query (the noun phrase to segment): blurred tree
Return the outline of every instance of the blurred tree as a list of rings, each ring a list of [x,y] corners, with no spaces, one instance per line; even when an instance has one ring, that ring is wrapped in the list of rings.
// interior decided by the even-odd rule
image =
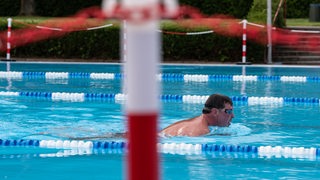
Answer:
[[[21,0],[21,3],[19,15],[24,16],[31,16],[35,14],[35,1],[33,0]]]

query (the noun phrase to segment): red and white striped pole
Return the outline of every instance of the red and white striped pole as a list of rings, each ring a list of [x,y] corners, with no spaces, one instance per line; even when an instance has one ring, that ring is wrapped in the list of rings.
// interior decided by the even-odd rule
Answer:
[[[127,17],[125,30],[126,34],[126,47],[121,49],[126,51],[121,53],[126,53],[124,67],[126,78],[125,85],[127,93],[126,110],[128,121],[128,144],[127,167],[127,179],[134,180],[159,180],[159,160],[157,148],[157,126],[160,106],[159,99],[159,85],[155,75],[159,73],[158,67],[161,58],[160,53],[161,46],[160,41],[160,35],[157,31],[159,28],[158,5],[160,0],[123,0],[121,8],[128,9],[132,12]],[[147,9],[150,16],[145,16],[140,9]],[[109,9],[105,7],[105,12]]]
[[[11,57],[10,58],[11,44],[11,30],[12,22],[12,18],[9,18],[7,19],[8,23],[7,36],[7,47],[6,60],[7,60],[9,61]]]
[[[244,63],[245,65],[246,61],[246,49],[247,33],[247,20],[243,20],[243,28],[242,43],[242,63]]]
[[[243,24],[242,44],[242,61],[237,63],[237,64],[242,65],[250,65],[251,63],[252,62],[247,62],[246,58],[247,54],[246,51],[247,53],[247,27],[248,21],[246,20],[244,20],[240,22]]]

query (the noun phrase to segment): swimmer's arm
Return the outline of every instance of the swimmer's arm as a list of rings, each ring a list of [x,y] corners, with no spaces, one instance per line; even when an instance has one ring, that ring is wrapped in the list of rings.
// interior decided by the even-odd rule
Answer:
[[[77,137],[69,136],[65,134],[57,134],[56,136],[69,139],[70,140],[92,140],[99,139],[116,138],[126,138],[127,136],[127,132],[123,132],[125,133],[108,133],[101,135],[93,136],[81,137]],[[37,135],[51,135],[50,133],[46,132],[39,132],[41,133],[37,133]]]
[[[125,138],[127,137],[127,133],[107,133],[107,134],[96,136],[80,137],[67,137],[71,140],[92,140],[99,139],[114,138]]]

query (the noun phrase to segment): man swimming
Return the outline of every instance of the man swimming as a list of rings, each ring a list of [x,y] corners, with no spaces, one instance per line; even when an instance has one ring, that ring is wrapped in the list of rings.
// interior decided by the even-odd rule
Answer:
[[[227,96],[219,94],[212,94],[206,101],[201,115],[193,118],[176,122],[170,125],[159,132],[159,136],[163,137],[184,136],[188,136],[193,137],[206,135],[210,133],[210,127],[228,127],[231,123],[232,119],[234,118],[233,109],[233,103],[231,99]],[[97,139],[120,138],[126,138],[128,134],[126,132],[122,133],[108,133],[96,136],[80,137],[64,136],[66,138],[73,140],[92,140]],[[46,135],[50,133],[43,132],[38,134]],[[64,137],[60,135],[58,135],[62,137]]]
[[[203,109],[202,114],[196,117],[186,120],[179,121],[163,129],[160,133],[161,136],[200,136],[208,134],[210,131],[210,126],[227,127],[231,124],[232,119],[234,118],[233,109],[233,104],[232,100],[228,97],[224,95],[216,94],[211,94],[206,101]]]

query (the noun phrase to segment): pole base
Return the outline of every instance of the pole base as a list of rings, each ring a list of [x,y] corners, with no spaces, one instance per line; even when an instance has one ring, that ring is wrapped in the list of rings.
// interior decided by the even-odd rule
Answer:
[[[14,62],[17,60],[11,59],[1,59],[1,61]]]
[[[240,65],[251,65],[253,63],[249,62],[238,62],[235,64]]]

